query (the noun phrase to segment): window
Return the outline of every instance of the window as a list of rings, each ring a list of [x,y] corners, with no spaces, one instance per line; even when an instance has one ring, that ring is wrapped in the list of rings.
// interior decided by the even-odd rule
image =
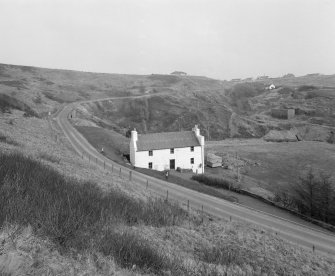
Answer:
[[[194,152],[194,146],[191,146],[190,150],[192,151],[190,152]]]
[[[170,148],[170,154],[174,154],[174,148]]]
[[[151,150],[149,150],[149,156],[153,156],[153,151]]]
[[[153,166],[152,162],[149,162],[148,164],[148,168],[151,169],[152,169],[152,164]]]
[[[194,158],[191,158],[190,161],[191,164],[194,164]]]

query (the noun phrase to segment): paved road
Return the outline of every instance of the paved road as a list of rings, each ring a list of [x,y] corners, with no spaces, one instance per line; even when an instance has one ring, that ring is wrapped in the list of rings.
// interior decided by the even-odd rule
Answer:
[[[172,183],[167,182],[133,171],[114,162],[108,159],[96,151],[96,149],[68,122],[68,117],[76,104],[71,104],[66,106],[57,114],[56,119],[60,127],[77,153],[81,156],[109,169],[122,174],[125,177],[129,177],[130,173],[133,181],[146,186],[148,181],[151,190],[160,195],[166,196],[168,191],[169,199],[173,199],[179,201],[183,206],[189,201],[190,207],[200,209],[203,207],[205,212],[221,218],[246,221],[274,231],[281,237],[289,241],[311,250],[314,246],[316,252],[327,254],[335,256],[335,236],[329,232],[325,231],[319,231],[296,223],[245,207],[182,187]],[[86,100],[84,103],[91,102]]]

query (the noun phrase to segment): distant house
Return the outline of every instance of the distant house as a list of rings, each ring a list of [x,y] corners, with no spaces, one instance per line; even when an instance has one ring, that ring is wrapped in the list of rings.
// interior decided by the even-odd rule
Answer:
[[[274,84],[272,84],[267,88],[270,90],[275,89],[276,88]]]
[[[272,109],[271,112],[271,116],[275,118],[284,119],[292,119],[295,115],[295,109],[291,108],[285,108],[279,109],[280,108],[276,109]]]
[[[138,134],[136,130],[131,131],[130,152],[130,161],[133,166],[141,168],[146,168],[160,171],[181,169],[190,169],[195,173],[204,174],[204,136],[200,135],[200,130],[196,125],[191,131],[154,133],[148,134]]]
[[[171,73],[171,75],[184,76],[188,75],[187,74],[187,73],[180,71],[175,71]]]

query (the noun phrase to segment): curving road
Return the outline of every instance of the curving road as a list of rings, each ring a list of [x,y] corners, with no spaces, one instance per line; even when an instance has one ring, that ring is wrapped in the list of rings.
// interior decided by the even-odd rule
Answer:
[[[281,237],[289,241],[311,250],[314,246],[316,252],[335,256],[335,236],[329,232],[310,228],[300,224],[248,208],[214,197],[204,194],[167,182],[142,174],[120,165],[112,161],[99,153],[71,124],[68,119],[69,115],[77,104],[107,100],[112,100],[112,98],[98,100],[86,101],[65,106],[55,117],[58,124],[66,136],[77,153],[81,156],[109,169],[119,173],[128,178],[131,174],[131,180],[138,183],[146,187],[148,181],[152,191],[162,196],[166,196],[168,190],[168,197],[179,202],[185,206],[189,200],[190,207],[199,209],[203,208],[205,212],[217,217],[227,219],[237,219],[255,224],[274,231]]]

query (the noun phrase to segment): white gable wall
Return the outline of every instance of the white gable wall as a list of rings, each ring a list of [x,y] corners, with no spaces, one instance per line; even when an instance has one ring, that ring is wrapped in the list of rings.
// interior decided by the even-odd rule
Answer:
[[[134,152],[135,161],[131,163],[136,167],[145,168],[149,168],[148,165],[151,161],[153,165],[152,169],[160,171],[167,170],[170,168],[170,159],[175,159],[175,166],[176,170],[179,167],[183,169],[192,169],[193,172],[203,173],[203,147],[199,146],[195,146],[193,152],[191,151],[191,147],[179,148],[174,148],[174,153],[172,154],[170,153],[170,149],[153,150],[153,156],[149,156],[149,151],[144,151]],[[190,158],[194,158],[194,164],[191,164]],[[131,152],[134,149],[130,148]]]

